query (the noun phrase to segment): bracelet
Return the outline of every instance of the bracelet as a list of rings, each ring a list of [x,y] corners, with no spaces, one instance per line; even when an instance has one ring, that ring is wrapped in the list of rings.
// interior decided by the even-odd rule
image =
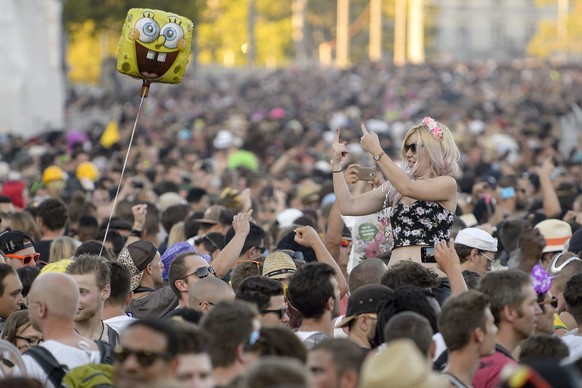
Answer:
[[[340,168],[340,170],[333,170],[330,172],[335,173],[340,173],[344,170]]]
[[[138,237],[136,238],[141,238],[143,233],[142,231],[136,229],[132,229],[129,234],[131,236]]]

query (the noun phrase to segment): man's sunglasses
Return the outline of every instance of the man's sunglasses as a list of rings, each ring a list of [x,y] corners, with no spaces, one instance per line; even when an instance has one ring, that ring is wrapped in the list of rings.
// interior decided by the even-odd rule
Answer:
[[[24,265],[26,265],[30,264],[33,259],[36,264],[38,262],[40,257],[40,253],[33,253],[35,254],[24,256],[12,254],[5,254],[5,256],[11,259],[17,259],[22,261]]]
[[[408,152],[409,150],[413,153],[416,153],[417,149],[417,145],[416,143],[412,143],[410,144],[405,144],[404,146],[405,152]]]
[[[540,307],[542,311],[542,313],[545,313],[545,306],[546,304],[550,304],[555,309],[557,309],[558,305],[558,299],[556,296],[552,296],[550,300],[545,301],[545,294],[538,294],[537,302]]]
[[[167,353],[159,353],[142,350],[132,350],[121,346],[117,346],[114,350],[114,355],[116,361],[122,364],[132,355],[135,355],[136,358],[141,367],[149,367],[154,364],[156,360],[161,359],[167,360],[172,357]]]
[[[270,309],[262,310],[259,312],[263,315],[265,315],[271,313],[277,314],[279,319],[279,320],[283,320],[285,316],[287,313],[287,308],[283,308],[279,309],[274,309],[268,310]]]
[[[216,276],[216,273],[214,268],[209,266],[205,266],[197,269],[193,272],[179,279],[179,280],[183,280],[193,275],[194,275],[201,279],[206,277],[210,274]]]

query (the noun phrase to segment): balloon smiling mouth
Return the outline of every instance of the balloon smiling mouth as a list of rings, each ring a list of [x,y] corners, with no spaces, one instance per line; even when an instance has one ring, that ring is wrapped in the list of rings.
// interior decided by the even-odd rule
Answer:
[[[151,50],[136,42],[136,56],[139,73],[145,78],[153,80],[161,77],[170,69],[177,57],[180,51],[178,50],[171,52],[159,52]]]

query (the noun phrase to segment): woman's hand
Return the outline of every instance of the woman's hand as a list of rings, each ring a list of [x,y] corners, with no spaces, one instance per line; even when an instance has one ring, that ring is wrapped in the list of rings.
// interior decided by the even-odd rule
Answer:
[[[376,133],[368,131],[364,124],[361,124],[362,136],[360,142],[362,148],[371,154],[376,155],[384,151],[381,148],[379,139]]]
[[[334,164],[338,164],[342,162],[344,157],[350,152],[347,149],[346,142],[340,142],[340,130],[336,128],[336,133],[332,144],[331,163]]]

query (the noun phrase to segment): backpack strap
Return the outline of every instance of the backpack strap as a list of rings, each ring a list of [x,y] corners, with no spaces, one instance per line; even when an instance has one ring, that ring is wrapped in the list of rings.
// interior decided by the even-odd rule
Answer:
[[[25,351],[24,354],[29,355],[35,360],[47,375],[49,380],[56,387],[60,387],[63,378],[66,372],[67,367],[65,365],[61,365],[52,354],[51,352],[42,346],[34,346]]]
[[[101,360],[100,363],[103,364],[109,364],[109,365],[113,364],[114,360],[113,351],[113,346],[104,342],[100,340],[95,340],[94,342],[98,345],[101,356]]]
[[[108,333],[108,342],[111,347],[114,348],[116,347],[118,340],[118,334],[113,328],[106,324],[104,325],[107,325]]]

